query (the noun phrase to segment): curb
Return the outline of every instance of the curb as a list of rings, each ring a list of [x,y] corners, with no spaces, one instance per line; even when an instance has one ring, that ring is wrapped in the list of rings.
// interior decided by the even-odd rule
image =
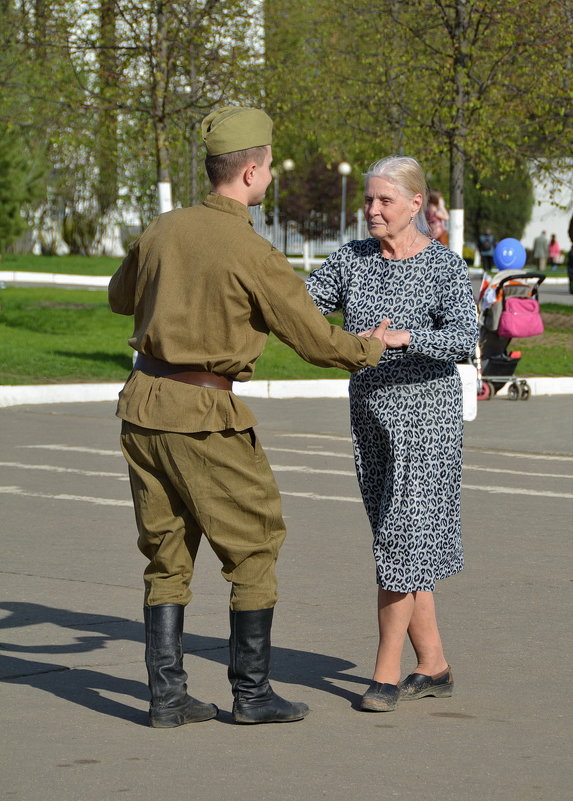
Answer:
[[[0,408],[17,405],[81,402],[115,401],[124,383],[112,383],[94,384],[42,385],[12,385],[0,386]],[[284,380],[252,381],[240,384],[236,382],[234,391],[237,396],[273,399],[316,398],[348,398],[348,379],[319,379],[315,380]],[[0,286],[8,284],[37,284],[94,289],[106,289],[110,280],[110,276],[90,276],[54,273],[37,273],[21,271],[0,271]],[[527,379],[532,396],[573,394],[573,377],[536,377]],[[471,420],[475,418],[477,410],[477,401],[475,389],[476,375],[474,366],[468,365],[457,365],[461,375],[464,388],[464,419]],[[557,284],[568,283],[567,278],[547,278],[545,283]],[[482,270],[469,268],[470,274],[482,274]],[[497,393],[500,397],[507,395],[507,386]]]
[[[0,285],[5,284],[59,286],[63,288],[107,289],[111,276],[93,276],[52,273],[41,273],[22,271],[0,271]],[[544,282],[545,285],[564,285],[569,283],[568,277],[553,277],[547,275]],[[475,268],[467,268],[471,277],[478,277],[483,275],[483,270]],[[296,259],[288,259],[292,264],[296,264]]]
[[[65,403],[116,401],[119,393],[124,386],[124,382],[119,383],[42,385],[10,385],[0,386],[0,408],[18,405],[31,405]],[[255,380],[235,385],[234,394],[246,398],[283,399],[326,398],[348,398],[348,379],[319,379],[315,380]],[[573,377],[517,377],[526,378],[532,396],[568,395],[573,394]],[[477,414],[476,371],[472,365],[457,365],[461,375],[464,393],[464,420],[474,420]],[[507,396],[507,386],[497,393],[497,396]]]

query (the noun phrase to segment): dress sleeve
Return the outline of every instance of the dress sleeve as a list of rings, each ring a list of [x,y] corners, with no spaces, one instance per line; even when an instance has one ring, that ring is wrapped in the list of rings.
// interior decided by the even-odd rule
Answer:
[[[465,262],[453,253],[452,258],[441,277],[441,290],[439,294],[439,306],[435,315],[434,327],[430,329],[410,331],[410,343],[407,349],[407,353],[420,353],[438,360],[463,360],[473,355],[478,337],[478,328],[476,308],[471,284]]]
[[[275,250],[256,274],[255,300],[267,326],[280,340],[291,347],[306,361],[319,366],[340,368],[352,372],[367,366],[375,366],[379,361],[383,348],[382,344],[378,339],[351,334],[328,322],[318,309],[306,289],[305,284],[294,272],[284,256]]]
[[[337,252],[328,257],[322,266],[313,272],[306,280],[306,287],[312,299],[321,312],[325,315],[341,309],[343,304],[342,278],[340,268],[340,260],[337,256]]]

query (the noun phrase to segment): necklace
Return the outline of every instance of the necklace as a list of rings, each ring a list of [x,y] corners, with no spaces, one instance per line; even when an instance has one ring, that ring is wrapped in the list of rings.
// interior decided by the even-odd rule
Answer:
[[[395,248],[393,257],[386,257],[388,258],[392,258],[396,260],[404,260],[408,258],[418,238],[418,232],[419,231],[415,230],[413,238],[408,247],[401,257],[396,257],[396,252]]]
[[[408,248],[404,254],[401,258],[401,260],[404,260],[408,258],[413,247],[418,237],[418,233],[416,229],[412,240]]]

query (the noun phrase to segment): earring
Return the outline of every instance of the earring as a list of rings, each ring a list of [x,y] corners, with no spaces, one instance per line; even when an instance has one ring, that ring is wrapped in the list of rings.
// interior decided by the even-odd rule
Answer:
[[[413,215],[412,217],[410,217],[409,223],[412,223],[414,219]]]

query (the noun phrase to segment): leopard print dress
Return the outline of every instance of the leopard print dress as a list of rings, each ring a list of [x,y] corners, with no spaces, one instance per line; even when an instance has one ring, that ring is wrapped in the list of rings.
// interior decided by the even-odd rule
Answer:
[[[349,386],[351,425],[357,477],[372,530],[377,583],[385,589],[398,592],[433,591],[436,581],[457,573],[463,568],[460,516],[463,423],[462,418],[462,387],[456,363],[473,354],[477,338],[476,310],[466,264],[460,257],[434,239],[422,252],[408,259],[394,260],[383,258],[377,239],[350,242],[331,255],[307,280],[307,289],[324,315],[342,309],[345,330],[356,333],[376,326],[385,317],[391,318],[391,328],[410,330],[411,342],[407,349],[387,349],[376,367],[365,368],[352,375]]]

